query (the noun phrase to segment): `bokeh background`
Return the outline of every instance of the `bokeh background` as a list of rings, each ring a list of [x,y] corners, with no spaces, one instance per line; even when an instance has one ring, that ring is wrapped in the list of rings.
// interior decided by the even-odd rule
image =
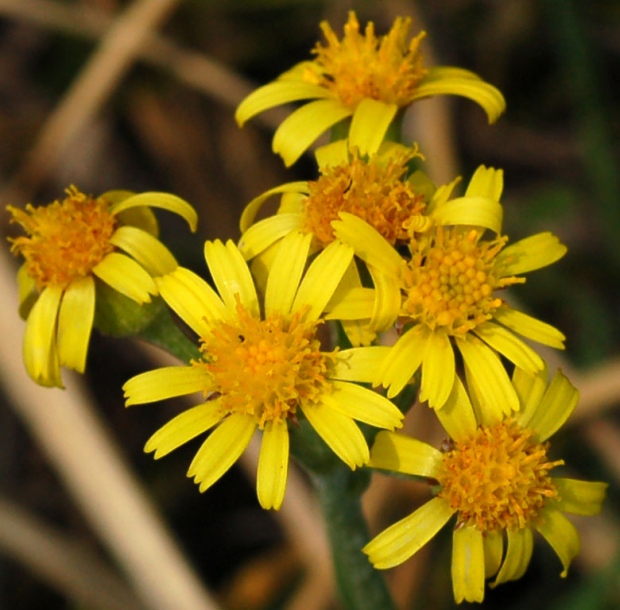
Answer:
[[[239,130],[233,119],[235,106],[250,91],[306,57],[320,35],[318,23],[327,18],[339,35],[350,8],[384,34],[398,14],[414,17],[413,31],[427,30],[424,48],[428,63],[467,67],[503,90],[509,108],[496,125],[488,126],[483,112],[470,101],[444,98],[420,102],[405,119],[405,139],[420,142],[429,174],[438,182],[469,176],[480,163],[505,168],[505,231],[514,240],[542,230],[553,230],[569,247],[569,254],[555,266],[532,274],[513,292],[521,307],[562,329],[568,337],[566,352],[544,354],[571,377],[583,395],[574,417],[554,439],[552,454],[567,459],[570,476],[611,482],[602,516],[577,521],[583,548],[567,579],[559,579],[560,563],[545,542],[538,539],[532,563],[523,580],[488,591],[484,607],[508,609],[607,610],[620,607],[619,503],[620,455],[620,150],[620,3],[613,0],[383,0],[363,2],[297,0],[0,0],[0,203],[40,205],[61,197],[70,183],[94,195],[113,188],[170,191],[192,202],[201,218],[198,234],[190,236],[181,220],[161,214],[162,234],[181,263],[204,275],[203,239],[238,239],[238,215],[250,198],[285,181],[313,179],[316,170],[310,155],[287,171],[270,150],[272,131],[286,111],[270,111]],[[294,470],[282,511],[273,514],[260,510],[254,493],[255,450],[203,496],[184,475],[197,444],[190,444],[157,463],[141,451],[148,436],[185,405],[176,401],[124,410],[121,386],[130,376],[167,362],[166,356],[137,342],[94,335],[85,377],[66,376],[67,390],[36,389],[22,371],[20,345],[23,323],[16,314],[15,269],[7,244],[2,253],[0,329],[0,608],[10,610],[274,610],[338,609],[322,524],[304,474]],[[450,535],[446,531],[410,561],[386,574],[400,608],[454,609],[449,578]],[[404,515],[429,496],[421,485],[377,475],[364,500],[373,533]],[[415,434],[434,443],[442,440],[422,406],[415,406],[407,423]],[[17,233],[5,214],[0,214],[3,236]]]

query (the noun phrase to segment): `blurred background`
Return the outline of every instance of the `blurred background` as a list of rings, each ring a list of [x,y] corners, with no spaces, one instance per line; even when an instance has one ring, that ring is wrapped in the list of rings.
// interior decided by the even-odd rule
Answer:
[[[41,205],[61,197],[69,183],[93,195],[112,189],[170,191],[190,201],[200,213],[200,230],[191,237],[179,219],[161,213],[163,238],[183,265],[205,275],[202,245],[205,238],[238,239],[238,216],[251,197],[287,181],[313,179],[316,170],[310,155],[288,170],[271,152],[271,135],[286,110],[269,111],[239,130],[233,119],[235,106],[249,92],[305,58],[320,37],[319,22],[327,18],[340,37],[348,10],[355,9],[362,23],[373,19],[379,34],[386,33],[397,15],[414,17],[413,32],[428,31],[423,47],[429,63],[466,67],[503,90],[509,108],[495,126],[488,126],[483,111],[468,100],[442,98],[419,102],[405,120],[405,140],[420,142],[429,174],[440,183],[471,174],[480,163],[505,168],[505,231],[513,241],[542,230],[553,230],[569,247],[568,255],[553,267],[533,273],[514,293],[525,310],[563,330],[568,337],[566,353],[544,355],[567,373],[583,395],[574,417],[554,439],[551,456],[566,458],[568,476],[611,482],[602,516],[575,521],[582,535],[582,550],[567,579],[559,579],[560,561],[540,538],[524,579],[487,592],[485,607],[506,609],[599,610],[620,608],[620,416],[620,148],[620,3],[613,0],[435,0],[429,1],[197,0],[0,0],[0,203]],[[37,389],[23,374],[20,347],[23,324],[16,314],[15,270],[6,245],[2,254],[0,442],[0,608],[10,610],[211,610],[338,609],[322,524],[303,473],[294,471],[281,512],[262,512],[254,494],[255,450],[203,496],[184,474],[199,444],[191,443],[158,462],[141,451],[148,436],[186,406],[177,400],[125,410],[121,386],[131,376],[167,362],[166,356],[136,342],[93,335],[87,375],[79,379],[66,374],[67,390]],[[386,574],[400,608],[454,609],[449,577],[450,534],[447,530],[413,559]],[[377,475],[364,500],[373,534],[429,498],[424,486]],[[410,430],[431,443],[442,439],[419,406],[411,411]],[[6,213],[0,216],[3,235],[17,234]]]

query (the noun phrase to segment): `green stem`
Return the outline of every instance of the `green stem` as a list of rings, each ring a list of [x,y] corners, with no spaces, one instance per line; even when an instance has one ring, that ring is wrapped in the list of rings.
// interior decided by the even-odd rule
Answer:
[[[369,540],[369,534],[361,506],[361,494],[369,483],[370,473],[366,470],[352,471],[341,465],[331,470],[313,477],[325,520],[332,551],[336,578],[343,607],[347,610],[393,610],[395,606],[382,574],[373,567],[368,558],[361,550]]]
[[[174,322],[168,309],[163,306],[158,312],[151,322],[138,332],[137,336],[157,346],[162,348],[186,363],[188,363],[192,360],[200,358],[201,354],[198,348],[180,329]]]
[[[352,471],[338,458],[308,422],[302,418],[295,427],[290,428],[291,451],[296,459],[308,472],[313,482],[319,498],[329,538],[339,592],[344,610],[393,610],[395,606],[381,573],[373,568],[368,558],[361,550],[369,540],[368,528],[361,507],[361,496],[370,482],[370,470],[364,468]],[[366,426],[361,426],[369,441],[378,430]]]

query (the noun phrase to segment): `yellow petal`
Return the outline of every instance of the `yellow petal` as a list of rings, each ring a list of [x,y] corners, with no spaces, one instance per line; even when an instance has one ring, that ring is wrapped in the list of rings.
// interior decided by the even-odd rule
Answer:
[[[28,273],[26,264],[24,263],[19,269],[17,275],[17,279],[19,295],[19,314],[22,319],[26,319],[32,307],[38,298],[39,294],[36,288],[36,282],[32,276]]]
[[[291,311],[296,312],[307,306],[309,308],[303,316],[306,321],[317,320],[322,313],[330,300],[353,258],[353,248],[335,240],[325,248],[314,260],[303,277],[293,304]]]
[[[334,367],[330,370],[329,377],[335,379],[346,381],[352,381],[364,383],[372,383],[376,376],[376,372],[386,357],[390,352],[391,348],[387,346],[371,346],[367,347],[360,347],[341,350],[334,354]]]
[[[370,346],[377,341],[377,333],[371,329],[368,320],[363,320],[359,321],[353,320],[341,320],[340,322],[343,330],[352,346],[356,347],[361,346]]]
[[[341,212],[340,216],[341,220],[331,222],[335,234],[338,239],[353,246],[356,255],[370,265],[375,267],[384,274],[394,278],[398,278],[403,261],[398,253],[377,230],[362,219],[352,214]]]
[[[468,381],[470,385],[475,385],[475,392],[481,401],[479,405],[473,405],[482,409],[484,416],[478,417],[479,422],[490,426],[502,420],[502,415],[509,415],[520,408],[517,395],[504,367],[500,359],[494,351],[472,335],[465,335],[464,337],[456,336],[456,343],[463,357]]]
[[[521,240],[504,248],[497,256],[495,266],[496,272],[499,276],[504,277],[521,274],[548,266],[563,257],[567,249],[556,236],[549,232],[543,232]]]
[[[534,374],[544,369],[544,363],[541,357],[530,347],[520,339],[511,331],[491,322],[486,322],[477,326],[473,332],[495,350],[517,366],[527,372]]]
[[[458,441],[462,441],[471,438],[476,431],[478,424],[470,398],[463,384],[458,376],[455,376],[453,387],[451,392],[446,402],[442,408],[435,411],[435,412],[443,427],[452,439]]]
[[[429,336],[424,353],[422,365],[422,376],[420,394],[420,401],[428,401],[430,408],[441,409],[453,390],[455,374],[455,363],[453,347],[446,333],[437,330]]]
[[[391,275],[387,275],[372,265],[368,265],[368,270],[372,278],[375,289],[375,300],[372,313],[370,320],[370,327],[377,332],[384,332],[391,328],[399,315],[401,303],[401,296],[398,283]]]
[[[332,381],[332,392],[323,396],[322,400],[323,404],[355,420],[377,427],[391,430],[402,426],[403,414],[393,403],[383,396],[373,391],[353,383],[338,381]]]
[[[370,541],[362,550],[377,569],[386,569],[401,564],[413,555],[438,533],[441,528],[447,523],[453,513],[449,505],[443,498],[436,497],[423,505],[410,515],[394,524]]]
[[[530,422],[534,414],[537,410],[540,402],[547,388],[548,382],[548,373],[546,365],[543,369],[535,374],[528,373],[516,367],[513,373],[512,382],[519,398],[520,406],[519,412],[515,414],[515,418],[522,427],[529,427]]]
[[[155,451],[154,458],[159,459],[184,444],[208,430],[222,420],[226,413],[222,408],[219,401],[215,399],[196,406],[179,414],[152,435],[145,445],[144,451],[148,453]]]
[[[60,286],[50,286],[45,288],[31,310],[26,323],[23,342],[23,355],[25,367],[31,378],[40,385],[51,387],[63,387],[60,371],[56,342],[57,319],[63,291]]]
[[[308,183],[300,181],[284,184],[267,191],[255,198],[245,207],[241,217],[240,226],[241,232],[245,233],[254,222],[256,215],[264,203],[273,195],[293,192],[296,193],[308,193]]]
[[[95,282],[91,275],[74,281],[67,287],[61,302],[58,320],[58,355],[60,365],[69,367],[81,373],[84,372],[87,354],[93,323],[95,311]]]
[[[187,477],[194,477],[194,482],[199,485],[199,489],[202,493],[225,474],[247,448],[256,428],[256,423],[253,417],[245,414],[236,413],[227,417],[209,436],[199,449],[188,470]]]
[[[349,162],[349,141],[345,139],[341,139],[324,146],[317,148],[315,155],[319,169],[323,172],[326,168],[338,166]]]
[[[382,469],[424,477],[435,478],[440,474],[443,460],[443,454],[433,447],[419,440],[394,432],[380,431],[377,435],[371,449],[369,467]]]
[[[528,527],[520,529],[510,529],[506,530],[507,538],[507,550],[505,559],[492,587],[508,581],[520,579],[525,572],[530,562],[533,549],[533,539],[532,530]]]
[[[212,277],[217,289],[229,312],[236,312],[238,300],[255,318],[260,315],[258,300],[254,283],[248,266],[235,244],[230,239],[224,244],[219,240],[206,241],[204,247],[204,255]]]
[[[186,395],[201,391],[208,391],[211,385],[210,378],[206,371],[200,368],[191,366],[172,366],[149,371],[138,375],[127,381],[123,386],[127,407],[132,405],[150,403],[174,397]]]
[[[475,171],[470,181],[465,194],[465,198],[476,197],[489,198],[494,201],[499,202],[502,194],[504,181],[503,180],[503,169],[488,168],[481,164]]]
[[[334,99],[323,99],[306,104],[294,112],[280,124],[274,135],[272,146],[273,152],[280,155],[283,159],[286,166],[288,167],[295,163],[319,136],[340,121],[351,115],[351,110]]]
[[[495,310],[493,315],[494,319],[513,331],[527,338],[558,349],[564,349],[565,335],[554,327],[544,322],[538,320],[522,312],[512,309],[506,304]]]
[[[540,513],[540,519],[535,524],[536,529],[540,532],[554,550],[560,559],[563,566],[562,577],[566,577],[568,573],[568,569],[572,560],[580,551],[580,541],[578,533],[574,525],[559,511],[546,506]]]
[[[527,426],[536,431],[540,442],[543,442],[553,435],[569,418],[577,404],[579,396],[579,392],[559,370],[552,380],[537,408]]]
[[[157,294],[158,290],[154,281],[147,271],[134,260],[117,252],[111,252],[93,268],[92,273],[118,292],[140,304],[151,301],[151,294]]]
[[[211,287],[201,278],[189,270],[179,266],[173,273],[155,279],[161,296],[164,300],[198,336],[206,336],[214,322],[224,319],[226,314],[224,305],[220,298]]]
[[[557,488],[559,495],[557,506],[559,510],[573,514],[591,516],[600,513],[602,503],[605,498],[608,485],[607,483],[586,481],[564,478],[553,478],[553,483]]]
[[[289,457],[289,435],[287,425],[285,421],[279,423],[268,422],[264,428],[258,465],[257,486],[257,493],[260,505],[265,509],[279,509],[283,501],[286,487]]]
[[[170,251],[156,238],[147,232],[135,227],[126,225],[118,228],[109,240],[111,244],[116,246],[128,254],[133,258],[152,276],[159,276],[172,272],[178,267],[178,263]]]
[[[492,530],[486,532],[483,538],[485,569],[485,578],[489,578],[496,574],[500,567],[503,555],[503,531],[499,530]]]
[[[475,527],[467,526],[455,529],[453,536],[453,545],[451,569],[454,595],[457,604],[463,601],[474,602],[482,602],[484,598],[485,565],[483,539],[482,532]]]
[[[357,106],[354,112],[349,132],[350,146],[358,149],[360,155],[364,156],[376,153],[384,139],[388,129],[398,110],[398,106],[369,98],[364,98]]]
[[[368,446],[362,432],[351,418],[325,405],[317,404],[301,409],[311,425],[335,454],[352,469],[367,463],[369,458]]]
[[[302,214],[305,208],[305,204],[308,194],[307,192],[286,192],[288,193],[283,193],[280,199],[280,203],[277,209],[277,214],[287,214],[289,213]]]
[[[438,224],[445,225],[469,225],[486,228],[496,233],[500,233],[503,219],[503,208],[498,202],[490,198],[478,197],[460,197],[446,202],[445,204],[435,207],[433,211],[429,214]]]
[[[339,287],[334,296],[337,297],[331,299],[325,309],[329,312],[326,316],[326,319],[341,320],[356,320],[369,319],[375,309],[376,297],[376,293],[374,289],[366,288],[353,288],[346,292],[341,292]]]
[[[296,80],[277,80],[255,90],[240,103],[235,113],[235,119],[240,126],[254,116],[268,109],[299,100],[325,97],[329,95],[328,90],[318,85]]]
[[[491,85],[483,81],[444,73],[441,78],[436,78],[431,67],[428,75],[420,84],[412,97],[412,101],[426,97],[438,95],[457,95],[468,98],[480,105],[486,113],[490,124],[495,122],[505,110],[505,101],[500,91]]]
[[[392,348],[390,353],[386,358],[377,373],[377,377],[372,385],[382,385],[388,389],[388,398],[392,398],[401,391],[418,369],[422,362],[430,331],[422,325],[418,325],[405,332],[398,340]]]
[[[167,210],[180,216],[186,220],[192,232],[196,231],[198,221],[198,217],[194,208],[184,200],[177,196],[168,193],[156,192],[147,192],[133,195],[132,195],[111,207],[111,212],[115,215],[132,208],[146,206]]]
[[[294,232],[288,234],[280,243],[271,271],[268,276],[265,297],[265,315],[269,316],[274,313],[289,314],[307,261],[312,235]]]

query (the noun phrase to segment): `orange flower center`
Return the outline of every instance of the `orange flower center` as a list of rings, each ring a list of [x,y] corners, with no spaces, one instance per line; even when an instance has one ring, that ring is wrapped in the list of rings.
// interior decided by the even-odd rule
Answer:
[[[339,219],[339,212],[348,212],[362,218],[378,231],[393,245],[398,241],[408,240],[406,224],[412,217],[420,215],[427,205],[424,196],[415,192],[413,185],[408,181],[402,179],[407,170],[407,163],[418,154],[415,150],[396,155],[387,162],[374,155],[367,162],[355,157],[349,162],[336,166],[324,168],[318,180],[309,182],[309,194],[305,201],[305,229],[314,235],[323,247],[335,240],[331,222]]]
[[[411,18],[397,18],[388,34],[380,38],[375,37],[374,23],[368,22],[364,36],[360,32],[359,23],[354,12],[350,12],[348,21],[344,27],[344,36],[341,42],[326,21],[320,25],[328,45],[317,44],[313,52],[316,56],[315,63],[305,71],[304,79],[332,90],[342,103],[354,109],[362,99],[371,98],[402,107],[410,103],[418,85],[428,72],[423,68],[419,45],[425,33],[420,34],[407,43]]]
[[[316,338],[317,322],[302,322],[300,312],[287,316],[275,313],[263,320],[254,318],[239,302],[237,306],[237,319],[234,323],[224,322],[213,328],[211,335],[202,339],[203,360],[193,363],[194,366],[204,367],[211,376],[213,383],[209,390],[218,393],[223,408],[227,411],[255,415],[261,430],[268,421],[279,422],[288,418],[295,418],[298,405],[310,406],[320,400],[321,396],[330,390],[327,372],[332,359],[331,355],[320,352],[320,341]]]
[[[458,523],[477,527],[481,532],[523,528],[536,519],[545,502],[558,497],[557,489],[548,473],[553,468],[565,462],[561,461],[549,462],[547,455],[547,445],[534,441],[534,431],[523,429],[512,418],[490,427],[480,426],[473,438],[455,444],[455,448],[444,455],[441,474],[437,477],[442,488],[438,495],[444,498],[458,514]]]
[[[109,204],[104,200],[94,198],[81,193],[73,186],[66,190],[67,196],[63,201],[56,201],[49,205],[35,208],[29,204],[24,211],[10,206],[6,207],[12,214],[11,221],[19,223],[29,235],[11,239],[13,253],[24,255],[27,273],[36,281],[38,289],[51,285],[66,286],[75,280],[89,275],[93,268],[115,248],[109,241],[116,228],[117,222],[115,216],[109,212]]]
[[[405,294],[402,307],[403,315],[417,322],[425,323],[432,329],[443,327],[450,335],[463,334],[492,317],[493,311],[502,304],[502,299],[493,296],[494,289],[525,281],[522,277],[498,278],[494,275],[494,259],[508,239],[503,237],[488,241],[481,241],[479,231],[438,228],[411,245],[412,257],[403,270],[403,289]]]

